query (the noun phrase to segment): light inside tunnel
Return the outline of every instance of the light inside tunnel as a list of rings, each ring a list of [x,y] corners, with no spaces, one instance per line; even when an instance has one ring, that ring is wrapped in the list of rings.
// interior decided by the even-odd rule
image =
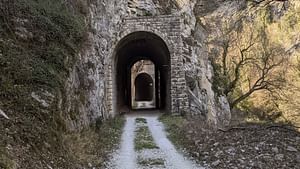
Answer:
[[[153,62],[149,60],[140,60],[135,63],[131,68],[131,94],[132,100],[131,105],[132,109],[146,109],[155,108],[156,106],[156,89],[157,89],[155,85],[155,66]]]
[[[122,112],[126,112],[133,108],[133,101],[148,101],[154,98],[154,108],[165,111],[170,110],[170,54],[167,46],[163,40],[155,34],[148,32],[141,31],[132,33],[123,38],[118,44],[115,50],[113,66],[113,111],[117,113]],[[146,75],[141,75],[140,79],[135,79],[141,82],[136,85],[136,91],[133,95],[132,80],[132,68],[138,61],[151,61],[154,66],[154,73],[153,77],[148,73],[151,77],[146,77]],[[152,79],[152,88],[150,88]]]

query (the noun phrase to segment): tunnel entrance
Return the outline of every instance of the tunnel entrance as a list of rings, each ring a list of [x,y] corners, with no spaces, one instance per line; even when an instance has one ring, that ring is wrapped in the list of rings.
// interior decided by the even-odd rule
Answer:
[[[113,111],[117,113],[124,112],[128,112],[135,109],[158,109],[162,111],[166,111],[170,109],[171,100],[170,91],[171,82],[170,73],[170,54],[167,46],[161,38],[155,34],[148,32],[141,31],[139,32],[135,32],[128,35],[121,40],[117,46],[114,57],[113,70]]]

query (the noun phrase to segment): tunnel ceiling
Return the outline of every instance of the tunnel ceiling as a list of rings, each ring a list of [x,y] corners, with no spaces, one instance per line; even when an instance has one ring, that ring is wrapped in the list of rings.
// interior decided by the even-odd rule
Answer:
[[[155,65],[159,67],[163,65],[169,65],[169,52],[167,47],[163,40],[161,38],[154,34],[146,32],[136,32],[131,34],[126,37],[119,43],[119,47],[117,49],[117,64],[129,66],[131,67],[136,61],[143,59],[148,59],[152,61]]]

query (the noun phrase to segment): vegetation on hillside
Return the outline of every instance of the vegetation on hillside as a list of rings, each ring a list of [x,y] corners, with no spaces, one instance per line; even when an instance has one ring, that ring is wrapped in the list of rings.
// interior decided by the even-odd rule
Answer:
[[[231,107],[235,112],[239,111],[248,112],[249,115],[260,120],[281,120],[299,125],[300,121],[299,104],[299,100],[295,96],[300,95],[299,85],[300,81],[299,70],[299,50],[300,40],[299,42],[300,19],[299,15],[300,11],[300,4],[296,1],[290,1],[288,6],[286,1],[261,1],[263,2],[253,4],[249,3],[247,9],[240,12],[230,18],[224,18],[220,35],[212,39],[210,43],[216,51],[212,51],[216,57],[213,60],[215,71],[214,84],[216,91],[227,96]]]
[[[12,120],[1,121],[0,126],[1,137],[0,140],[0,147],[5,151],[8,156],[0,159],[2,168],[16,168],[8,164],[5,159],[9,157],[19,165],[23,165],[24,168],[40,168],[48,163],[47,157],[55,161],[56,164],[48,164],[51,165],[64,165],[66,162],[62,160],[65,155],[66,149],[61,143],[64,126],[61,116],[56,103],[58,99],[58,93],[63,93],[63,87],[69,72],[75,63],[76,55],[84,40],[84,35],[86,31],[84,20],[84,15],[71,10],[63,0],[52,1],[50,0],[5,0],[0,2],[0,100],[0,107]],[[51,104],[40,104],[33,96],[37,93],[43,96],[46,101]],[[30,151],[30,156],[26,155]],[[18,156],[24,156],[19,159]]]
[[[9,169],[20,168],[81,168],[88,165],[103,165],[104,157],[116,142],[119,137],[122,126],[122,120],[118,119],[101,124],[101,129],[93,127],[84,130],[80,132],[66,132],[65,119],[62,110],[60,110],[59,104],[64,104],[65,87],[65,83],[77,59],[78,54],[83,48],[84,43],[87,41],[86,36],[88,27],[85,22],[87,11],[87,2],[79,0],[72,1],[60,0],[2,0],[0,3],[0,108],[11,120],[4,119],[0,115],[0,168]]]
[[[123,119],[117,119],[101,124],[100,128],[93,126],[80,132],[70,132],[66,131],[64,115],[59,106],[63,104],[65,92],[64,86],[67,79],[76,62],[78,54],[86,41],[86,36],[88,29],[86,21],[87,3],[91,1],[73,0],[0,0],[0,108],[11,119],[0,119],[0,168],[10,169],[19,168],[80,168],[92,164],[98,167],[102,165],[105,158],[101,159],[114,145],[118,140],[123,123]],[[267,120],[274,121],[279,120],[299,125],[300,121],[300,40],[300,4],[298,0],[248,0],[248,6],[230,18],[222,18],[220,34],[210,40],[212,59],[215,68],[214,87],[216,91],[227,96],[233,112],[247,112],[249,116],[263,121]],[[215,135],[201,126],[198,121],[187,123],[185,119],[166,117],[163,121],[170,124],[174,133],[169,137],[197,145],[197,151],[204,154],[197,154],[202,159],[212,152],[211,148],[216,148],[227,156],[218,155],[224,159],[232,157],[227,151],[233,143],[245,148],[254,155],[256,151],[248,145],[255,134],[259,134],[272,144],[274,140],[278,140],[278,148],[271,152],[284,162],[277,165],[282,168],[295,166],[295,155],[299,146],[300,134],[296,132],[288,133],[287,129],[271,131],[263,127],[265,133],[258,130],[229,133],[233,142],[224,142],[224,146],[213,145],[216,141],[225,138],[221,131]],[[269,146],[260,140],[252,140],[259,145]],[[171,5],[164,2],[160,2],[168,7],[167,13],[171,12]],[[285,158],[282,154],[286,151],[290,151]],[[267,155],[262,161],[271,159]],[[270,138],[266,138],[266,133],[270,134]],[[287,142],[286,148],[281,146]],[[210,163],[216,159],[208,159]],[[227,165],[223,161],[218,164]],[[188,126],[183,131],[182,126]],[[198,145],[201,141],[205,144]],[[249,161],[254,158],[250,156]],[[205,132],[209,134],[203,136]]]

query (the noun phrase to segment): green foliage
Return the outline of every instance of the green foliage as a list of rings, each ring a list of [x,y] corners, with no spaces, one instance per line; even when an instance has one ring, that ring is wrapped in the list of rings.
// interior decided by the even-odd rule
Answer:
[[[135,148],[136,150],[149,149],[154,149],[158,148],[155,143],[149,130],[147,126],[139,126],[136,132],[135,144]],[[136,121],[137,124],[143,124],[147,123],[146,119],[142,118],[137,118]]]
[[[214,72],[214,75],[212,81],[213,79],[212,84],[212,88],[215,93],[219,96],[224,94],[224,89],[228,83],[228,77],[224,76],[224,74],[222,72],[222,66],[218,63],[217,62],[216,58],[212,59],[211,61]]]
[[[144,15],[147,16],[152,16],[152,13],[149,11],[145,11]]]
[[[29,145],[33,148],[29,150],[33,158],[39,156],[41,152],[55,152],[57,160],[61,156],[65,156],[66,151],[62,147],[60,143],[65,124],[61,114],[57,107],[57,98],[53,98],[53,104],[47,108],[43,107],[35,100],[31,96],[31,92],[47,91],[57,97],[57,92],[64,93],[63,88],[68,75],[76,60],[76,56],[84,41],[84,37],[86,30],[83,14],[73,11],[69,8],[64,0],[4,0],[0,2],[0,104],[0,108],[10,115],[14,122],[9,121],[0,125],[14,131],[9,133],[9,137],[4,137],[4,141],[9,138],[14,138],[15,143],[11,143],[18,145]],[[44,146],[46,141],[51,145],[51,149]],[[47,156],[41,156],[38,160],[42,160]],[[0,136],[3,132],[7,131],[0,131]]]
[[[144,166],[151,166],[164,165],[165,163],[164,159],[157,158],[159,159],[138,159],[138,164]]]
[[[23,93],[30,92],[28,89],[32,90],[41,88],[52,91],[62,87],[70,69],[74,63],[76,54],[82,43],[85,31],[84,20],[83,15],[72,12],[67,7],[62,0],[53,1],[49,0],[17,0],[11,3],[7,2],[2,2],[1,7],[9,10],[1,10],[0,21],[6,24],[1,25],[0,33],[3,39],[0,42],[0,82],[0,96],[4,101],[4,96],[15,95],[21,90],[15,90],[20,88]],[[24,38],[17,34],[17,29],[25,29]]]
[[[146,119],[144,118],[136,118],[135,122],[136,120],[136,123],[147,123]]]

